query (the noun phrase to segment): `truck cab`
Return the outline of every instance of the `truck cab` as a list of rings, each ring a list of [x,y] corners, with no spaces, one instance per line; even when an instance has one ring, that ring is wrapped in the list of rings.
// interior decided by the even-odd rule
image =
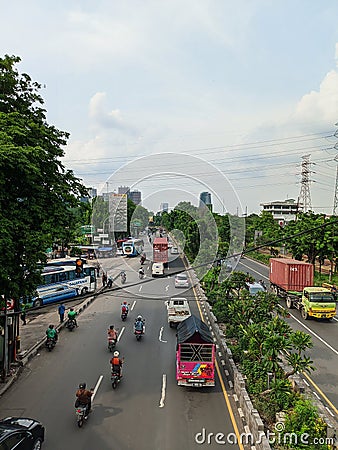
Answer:
[[[329,289],[321,287],[304,287],[302,295],[302,315],[305,320],[309,317],[322,318],[332,319],[336,314],[336,303],[333,295]]]

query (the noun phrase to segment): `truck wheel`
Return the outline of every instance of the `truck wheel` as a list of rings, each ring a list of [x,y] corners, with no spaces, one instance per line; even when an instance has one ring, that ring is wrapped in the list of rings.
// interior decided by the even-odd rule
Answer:
[[[306,308],[302,308],[301,311],[301,315],[304,320],[308,320],[309,316],[306,310],[304,309]]]
[[[292,309],[293,307],[293,303],[290,297],[288,296],[286,299],[286,304],[287,308]]]

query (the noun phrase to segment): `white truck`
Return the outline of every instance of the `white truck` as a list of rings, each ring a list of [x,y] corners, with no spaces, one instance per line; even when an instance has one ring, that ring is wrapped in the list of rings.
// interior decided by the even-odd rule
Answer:
[[[191,313],[188,300],[186,298],[182,298],[174,297],[166,302],[167,307],[168,321],[170,327],[176,326],[181,322],[191,316]]]

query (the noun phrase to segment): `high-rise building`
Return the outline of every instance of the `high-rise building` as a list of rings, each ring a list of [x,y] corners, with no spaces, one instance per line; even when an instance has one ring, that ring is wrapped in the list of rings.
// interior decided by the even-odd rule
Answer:
[[[118,194],[128,194],[130,189],[130,187],[128,186],[119,186],[118,189]]]
[[[212,210],[211,195],[209,192],[202,192],[200,195],[200,199],[199,206],[202,207],[205,205],[206,206],[211,210]]]
[[[141,192],[137,190],[133,190],[135,191],[129,191],[128,194],[128,198],[132,201],[133,201],[135,205],[140,205],[141,203]]]
[[[169,204],[166,202],[162,203],[161,202],[160,208],[161,212],[168,212],[169,210]]]

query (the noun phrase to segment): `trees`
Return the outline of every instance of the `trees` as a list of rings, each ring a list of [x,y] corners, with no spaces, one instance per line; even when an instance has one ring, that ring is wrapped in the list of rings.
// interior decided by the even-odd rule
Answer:
[[[62,147],[66,145],[69,134],[48,124],[46,120],[46,111],[42,106],[44,102],[39,93],[41,85],[32,81],[29,75],[19,73],[16,66],[20,61],[19,57],[6,55],[0,62],[0,228],[3,230],[0,243],[0,260],[1,264],[0,279],[0,293],[7,298],[18,298],[32,293],[39,280],[39,262],[45,259],[45,249],[50,246],[56,238],[67,238],[69,231],[76,222],[76,215],[72,209],[79,206],[81,196],[87,195],[87,191],[79,179],[62,165],[60,158],[65,155]]]

